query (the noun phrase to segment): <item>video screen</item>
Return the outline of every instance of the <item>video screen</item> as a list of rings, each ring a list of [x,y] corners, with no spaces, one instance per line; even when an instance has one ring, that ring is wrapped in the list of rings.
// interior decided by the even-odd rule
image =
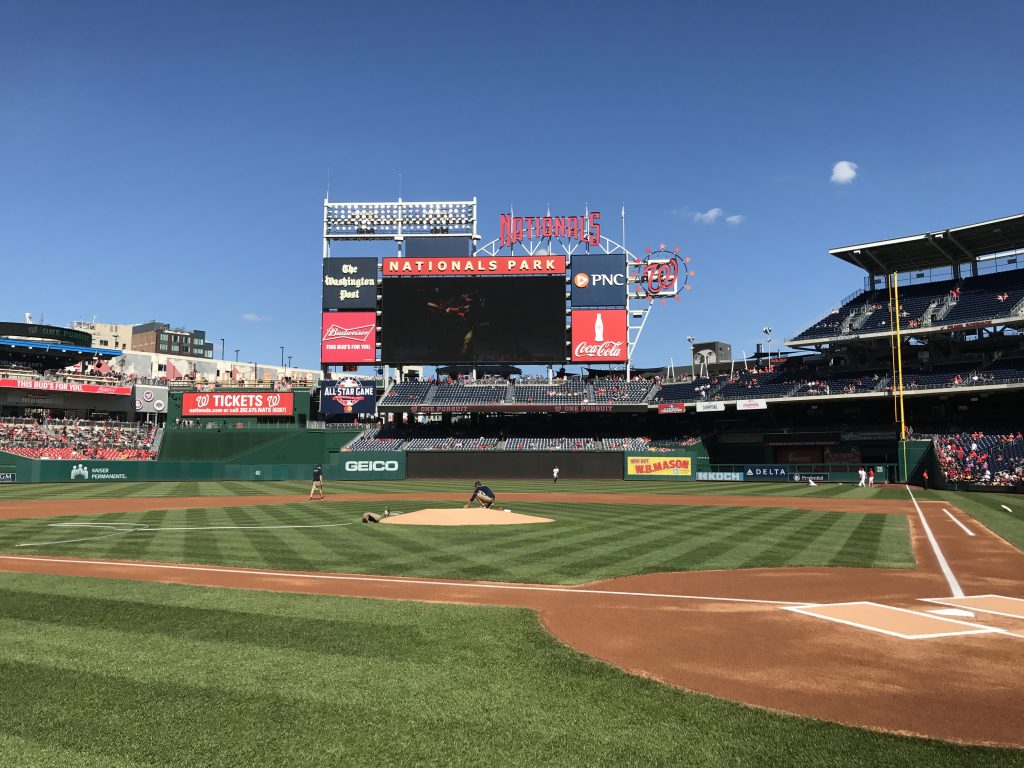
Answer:
[[[382,292],[381,361],[391,363],[543,363],[565,362],[565,278],[558,275],[531,277],[384,278]]]

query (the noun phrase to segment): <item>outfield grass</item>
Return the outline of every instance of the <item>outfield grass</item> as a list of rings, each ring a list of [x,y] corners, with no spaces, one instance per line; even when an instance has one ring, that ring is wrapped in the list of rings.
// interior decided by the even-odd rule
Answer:
[[[308,596],[0,573],[0,761],[4,766],[207,767],[238,766],[572,766],[921,766],[1022,766],[1024,752],[966,747],[886,735],[748,708],[634,677],[563,647],[542,630],[531,611]]]
[[[282,569],[568,584],[642,573],[722,568],[812,566],[914,567],[906,517],[893,515],[817,512],[774,506],[741,507],[717,506],[711,494],[705,507],[600,504],[515,502],[515,512],[555,518],[556,523],[518,526],[455,527],[367,526],[357,523],[363,511],[380,511],[385,503],[403,513],[444,503],[417,500],[415,492],[453,486],[449,483],[398,484],[406,493],[394,493],[395,483],[362,484],[361,492],[381,492],[381,502],[326,501],[260,505],[258,496],[250,496],[252,503],[221,509],[192,509],[6,521],[0,524],[0,552],[215,564]],[[109,529],[54,527],[53,523],[142,523],[151,530],[111,536]],[[207,495],[242,491],[217,482],[217,489],[203,488]],[[110,492],[109,486],[70,486],[76,492]],[[157,531],[152,529],[229,527],[234,530]],[[24,547],[17,545],[87,538],[92,540]],[[613,490],[648,490],[632,483],[616,483]],[[259,526],[332,525],[322,528],[259,528]],[[187,484],[173,484],[182,494],[193,495]],[[245,490],[263,490],[270,484],[246,484]],[[656,487],[679,490],[679,485],[659,483]],[[509,491],[530,485],[508,483]],[[573,492],[559,483],[560,495]]]

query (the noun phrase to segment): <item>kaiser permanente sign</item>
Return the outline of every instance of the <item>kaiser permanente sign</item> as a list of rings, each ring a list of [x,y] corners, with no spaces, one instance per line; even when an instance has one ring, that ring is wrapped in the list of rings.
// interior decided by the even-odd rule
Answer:
[[[293,412],[293,393],[288,392],[280,393],[182,393],[182,416],[291,416]]]

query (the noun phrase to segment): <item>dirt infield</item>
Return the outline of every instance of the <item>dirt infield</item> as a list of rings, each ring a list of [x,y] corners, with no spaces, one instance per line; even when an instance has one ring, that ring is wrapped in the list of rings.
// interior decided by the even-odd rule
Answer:
[[[421,510],[383,519],[380,523],[398,525],[449,526],[510,525],[544,523],[554,522],[553,519],[519,514],[500,509],[435,508]]]
[[[818,511],[895,514],[905,514],[912,509],[909,501],[885,500],[832,499],[785,497],[617,494],[590,493],[586,494],[554,494],[508,493],[501,495],[501,503],[520,501],[543,503],[613,504],[655,506],[781,507]],[[0,519],[34,518],[191,508],[217,508],[241,506],[273,505],[308,501],[308,497],[301,495],[256,496],[156,497],[35,500],[0,503]],[[383,502],[401,499],[404,494],[396,493],[391,496],[361,493],[328,495],[326,502]],[[416,500],[465,502],[465,493],[417,493],[413,496]]]
[[[918,569],[791,568],[654,574],[616,579],[578,587],[491,583],[335,574],[284,572],[214,566],[82,560],[71,558],[0,555],[1,570],[295,592],[467,604],[516,606],[536,610],[544,627],[571,647],[632,672],[687,689],[757,706],[874,729],[966,742],[1024,747],[1019,713],[1024,712],[1024,618],[980,613],[962,620],[985,631],[921,639],[908,639],[789,610],[795,607],[865,601],[925,613],[942,606],[922,600],[948,597],[957,588],[969,595],[1024,597],[1024,555],[976,521],[946,504],[977,535],[969,537],[936,506],[925,504],[920,518],[910,503],[886,502],[882,509],[899,505],[907,512]],[[650,497],[630,503],[730,504],[721,497]],[[806,507],[807,499],[742,499],[743,504]],[[921,517],[926,522],[948,566],[951,581],[929,541]],[[267,497],[246,497],[231,504],[274,503]],[[569,499],[538,494],[532,501]],[[167,508],[168,499],[157,499],[155,508]]]

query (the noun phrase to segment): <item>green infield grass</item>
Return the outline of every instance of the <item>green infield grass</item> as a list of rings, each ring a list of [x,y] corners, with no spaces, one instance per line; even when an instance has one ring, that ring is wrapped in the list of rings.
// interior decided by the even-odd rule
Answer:
[[[791,509],[784,503],[796,488],[782,485],[790,494],[778,493],[778,504],[744,507],[719,504],[710,492],[705,506],[584,504],[571,501],[509,503],[517,513],[553,518],[555,523],[512,526],[451,527],[363,525],[358,522],[364,511],[381,511],[385,504],[400,512],[460,503],[417,500],[416,493],[452,489],[453,483],[347,484],[343,490],[380,493],[380,501],[350,502],[337,492],[326,501],[261,505],[255,492],[267,489],[271,484],[205,484],[198,494],[186,484],[167,484],[186,495],[220,495],[253,490],[246,503],[221,509],[203,508],[0,521],[0,551],[12,553],[213,564],[281,569],[569,584],[643,573],[687,570],[793,566],[914,567],[906,517],[899,515],[821,512]],[[679,484],[608,483],[610,491],[642,493],[667,487],[679,492]],[[506,483],[502,490],[553,490],[553,484]],[[72,486],[68,493],[111,492],[110,486]],[[558,484],[559,497],[572,492],[571,484]],[[277,494],[290,484],[274,484]]]

